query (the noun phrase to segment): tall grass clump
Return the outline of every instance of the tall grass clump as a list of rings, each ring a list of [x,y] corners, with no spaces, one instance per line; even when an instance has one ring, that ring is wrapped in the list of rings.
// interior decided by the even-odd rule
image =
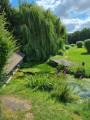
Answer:
[[[90,39],[88,39],[84,41],[84,45],[88,52],[89,54],[90,52]]]
[[[77,68],[74,73],[74,76],[77,78],[81,78],[85,77],[85,68],[81,66],[77,67]]]
[[[50,76],[48,74],[46,75],[40,75],[36,74],[35,76],[29,75],[31,76],[27,76],[28,84],[27,83],[28,87],[30,87],[35,90],[47,91],[51,91],[54,87],[53,85],[53,81],[52,78],[50,82],[49,78],[50,80]]]
[[[55,55],[58,51],[61,47],[62,48],[65,41],[65,28],[61,23],[60,19],[55,15],[48,10],[46,11],[40,7],[31,4],[26,2],[23,2],[20,7],[18,13],[17,11],[16,21],[18,21],[18,26],[14,29],[19,28],[17,32],[19,33],[20,42],[21,46],[21,50],[25,53],[27,62],[28,61],[35,60],[40,60],[49,58],[50,55]]]
[[[28,81],[26,85],[28,87],[32,88],[34,90],[46,91],[50,92],[52,98],[54,98],[59,101],[65,102],[70,101],[71,98],[74,99],[70,96],[72,96],[72,92],[68,85],[68,83],[66,79],[65,80],[66,74],[66,72],[65,71],[61,71],[61,73],[59,73],[58,69],[56,69],[55,74],[56,75],[52,74],[53,75],[48,74],[42,75],[38,74],[40,75],[36,74],[35,76],[30,75],[29,77],[28,75],[26,80]]]
[[[82,48],[84,44],[83,41],[79,41],[76,43],[77,47],[78,48]]]

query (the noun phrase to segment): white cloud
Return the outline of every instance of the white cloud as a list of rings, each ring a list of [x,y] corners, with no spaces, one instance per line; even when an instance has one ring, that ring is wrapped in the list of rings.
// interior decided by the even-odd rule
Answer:
[[[88,12],[89,14],[90,10],[90,0],[77,0],[79,1],[75,0],[62,0],[61,4],[57,4],[59,5],[56,7],[54,12],[60,17],[64,17],[65,18],[70,17],[70,11],[73,10],[74,12],[75,17],[77,15],[84,12]]]
[[[61,17],[62,21],[62,23],[66,26],[67,30],[67,32],[73,32],[77,30],[81,30],[86,27],[87,28],[89,28],[90,26],[90,0],[77,0],[79,1],[75,0],[64,0],[60,3],[62,4],[60,4],[56,7],[54,13],[55,11],[55,15],[56,13],[58,17]],[[82,14],[85,13],[87,14],[87,18],[85,20],[83,19],[79,19],[77,18],[79,14]],[[70,14],[70,11],[73,11],[73,14]],[[76,16],[76,19],[71,19],[74,18],[75,18]]]
[[[62,22],[66,27],[67,25],[67,31],[71,33],[72,32],[79,30],[81,30],[86,27],[86,28],[90,28],[90,18],[89,16],[86,20],[82,20],[77,18],[78,19],[63,19]]]
[[[38,6],[42,6],[43,8],[47,10],[47,9],[51,8],[49,9],[52,10],[57,16],[61,18],[62,23],[66,26],[67,30],[67,32],[74,32],[74,31],[83,29],[84,27],[88,27],[86,28],[90,27],[90,0],[37,0],[36,3]],[[77,18],[79,14],[83,14],[84,13],[88,14],[87,15],[86,19],[81,19]],[[73,14],[70,14],[71,11],[73,11]],[[73,18],[75,19],[72,19]]]
[[[47,10],[48,9],[52,9],[50,10],[54,11],[55,7],[59,5],[61,0],[56,0],[58,1],[54,0],[37,0],[36,3],[38,6],[42,6],[43,8]]]

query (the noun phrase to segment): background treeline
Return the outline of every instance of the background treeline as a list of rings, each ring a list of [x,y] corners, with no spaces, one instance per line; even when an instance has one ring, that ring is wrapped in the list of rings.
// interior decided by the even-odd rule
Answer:
[[[71,33],[67,34],[68,43],[70,44],[74,43],[75,45],[77,41],[83,41],[87,39],[90,39],[90,28],[85,28],[81,31],[76,31],[73,33]]]
[[[9,24],[7,24],[9,31],[13,31],[13,35],[18,39],[18,43],[20,43],[21,47],[20,46],[21,51],[25,53],[27,62],[28,61],[34,60],[38,60],[47,59],[50,55],[54,55],[57,54],[58,50],[62,48],[65,43],[65,26],[62,25],[59,17],[58,19],[57,16],[52,13],[48,10],[46,11],[39,7],[33,4],[27,3],[28,2],[23,2],[23,3],[19,0],[19,7],[15,9],[16,8],[11,8],[11,7],[8,0],[2,0],[1,5],[1,11],[3,11],[3,9],[6,13],[6,17]]]

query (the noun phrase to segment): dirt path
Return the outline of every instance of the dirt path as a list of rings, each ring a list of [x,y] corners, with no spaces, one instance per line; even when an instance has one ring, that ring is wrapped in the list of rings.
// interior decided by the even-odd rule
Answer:
[[[29,100],[24,100],[19,98],[15,96],[3,96],[0,98],[1,102],[2,105],[7,107],[9,111],[16,112],[18,112],[18,110],[25,111],[26,111],[26,112],[25,116],[23,120],[29,120],[33,118],[33,114],[30,112],[29,112],[32,106],[28,101]]]

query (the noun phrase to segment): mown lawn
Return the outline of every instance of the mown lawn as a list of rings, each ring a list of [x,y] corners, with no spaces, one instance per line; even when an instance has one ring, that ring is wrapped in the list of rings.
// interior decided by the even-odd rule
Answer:
[[[77,63],[77,65],[70,66],[71,69],[76,70],[76,69],[79,65],[79,68],[82,64],[82,62],[85,62],[85,66],[86,74],[87,77],[90,77],[90,54],[88,53],[87,52],[85,48],[78,48],[75,46],[76,47],[72,47],[64,53],[64,56],[57,55],[53,57],[56,58],[63,58],[73,62]],[[66,56],[67,56],[67,57],[66,58]]]
[[[16,95],[24,99],[26,99],[32,104],[32,108],[31,108],[30,112],[32,112],[34,117],[32,120],[89,120],[90,118],[90,111],[89,109],[90,103],[89,103],[83,99],[79,98],[77,101],[67,102],[66,103],[62,102],[56,101],[56,99],[52,99],[51,97],[51,93],[46,91],[42,91],[38,90],[34,91],[34,90],[27,86],[28,82],[26,79],[26,75],[31,75],[31,70],[32,68],[34,72],[33,73],[37,71],[38,74],[42,74],[46,75],[47,73],[50,74],[54,73],[55,71],[55,69],[45,63],[38,63],[40,64],[32,63],[24,63],[23,66],[25,68],[20,69],[14,76],[12,80],[7,85],[5,88],[1,88],[0,91],[0,97],[4,95],[11,95],[15,96]],[[18,112],[18,114],[15,114],[11,112],[6,109],[2,108],[1,114],[3,115],[5,119],[4,120],[12,120],[14,117],[14,120],[17,120],[19,117],[20,115],[20,120],[25,117],[23,112]],[[26,68],[30,69],[30,73],[27,72]],[[41,71],[39,71],[35,69],[39,69]],[[21,72],[22,71],[24,72]],[[34,74],[33,75],[34,77]]]

